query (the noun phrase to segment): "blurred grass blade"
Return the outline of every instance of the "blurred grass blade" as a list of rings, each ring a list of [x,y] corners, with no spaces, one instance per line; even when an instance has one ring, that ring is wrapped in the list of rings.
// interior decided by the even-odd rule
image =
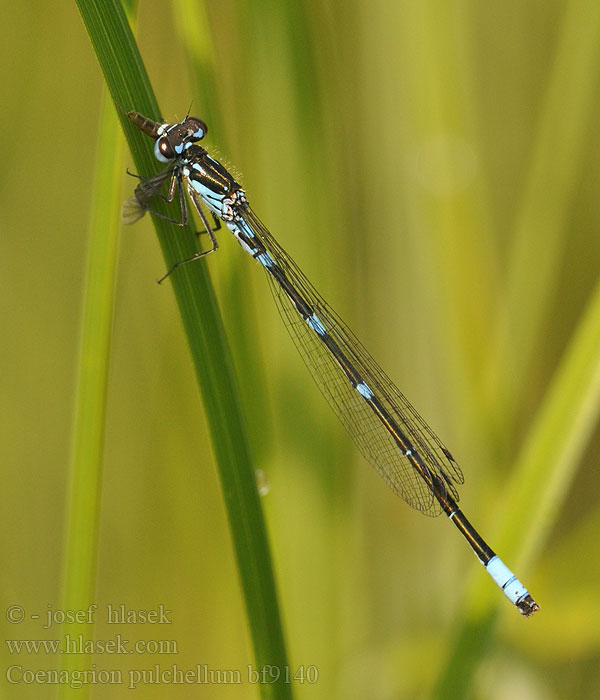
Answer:
[[[489,539],[500,555],[519,576],[541,605],[540,615],[544,614],[544,600],[536,594],[535,582],[526,575],[533,559],[542,546],[565,501],[583,452],[598,421],[600,409],[600,281],[559,368],[516,465],[505,498],[500,499],[503,504],[501,529]],[[445,698],[467,697],[473,674],[484,654],[494,632],[497,609],[504,604],[507,614],[514,614],[497,593],[496,589],[478,571],[467,597],[469,604],[434,697]]]
[[[514,474],[508,486],[507,516],[501,532],[496,540],[499,547],[505,547],[510,551],[517,542],[520,555],[516,565],[529,566],[532,559],[539,550],[558,515],[566,498],[584,450],[598,421],[600,405],[600,286],[599,282],[560,365],[514,470]],[[526,529],[522,527],[522,523],[529,523]]]
[[[406,185],[410,195],[405,202],[411,219],[410,228],[417,232],[412,243],[417,249],[416,260],[423,261],[420,272],[423,280],[422,299],[429,300],[426,315],[431,321],[431,328],[443,350],[439,359],[451,379],[456,405],[469,416],[469,421],[481,421],[482,377],[489,364],[489,347],[487,343],[473,343],[468,339],[488,337],[493,322],[500,279],[492,234],[493,228],[485,180],[478,173],[478,153],[482,148],[473,140],[477,125],[474,119],[476,75],[468,58],[468,27],[464,19],[464,3],[421,2],[407,4],[398,23],[402,36],[398,46],[405,55],[404,80],[409,88],[404,111],[411,121],[404,149],[412,157],[418,177],[412,177]]]
[[[240,574],[257,666],[287,667],[287,662],[268,541],[238,397],[230,353],[205,264],[185,265],[168,278],[175,292],[195,367],[205,407]],[[134,108],[153,118],[159,118],[158,107],[136,45],[119,2],[115,0],[79,0],[78,5],[112,96],[125,109]],[[196,240],[191,227],[178,228],[154,216],[153,220],[165,257],[166,268],[196,252]],[[132,126],[124,115],[120,116],[139,173],[155,173],[157,168],[149,139]],[[260,686],[263,696],[271,698],[291,698],[291,685],[281,677],[279,681]],[[156,211],[167,213],[163,202],[157,202]]]
[[[120,128],[111,103],[106,94],[103,105],[94,192],[94,197],[83,316],[78,385],[74,422],[68,516],[65,540],[66,547],[62,609],[85,610],[94,601],[103,456],[105,425],[107,378],[111,343],[120,220],[121,176],[123,165],[123,148]],[[89,656],[80,654],[66,654],[61,657],[64,669],[70,672],[89,667]],[[89,684],[80,691],[65,685],[60,685],[60,698],[89,696]],[[87,638],[90,626],[73,624],[64,625],[64,633],[75,639],[79,633]]]
[[[554,62],[534,139],[530,164],[514,235],[510,263],[507,292],[508,303],[500,331],[497,376],[502,383],[502,392],[495,390],[494,403],[500,394],[506,402],[503,414],[512,420],[530,369],[536,347],[545,337],[543,331],[550,304],[554,298],[556,281],[563,262],[562,255],[568,241],[568,231],[564,225],[575,193],[576,181],[582,166],[587,142],[585,125],[592,116],[600,58],[600,4],[595,0],[574,0],[566,4]]]
[[[217,94],[217,87],[214,75],[214,67],[216,60],[213,41],[204,4],[188,0],[178,0],[172,3],[172,10],[180,41],[185,50],[189,66],[193,69],[195,105],[200,104],[202,117],[206,124],[223,124],[219,103],[216,98]]]

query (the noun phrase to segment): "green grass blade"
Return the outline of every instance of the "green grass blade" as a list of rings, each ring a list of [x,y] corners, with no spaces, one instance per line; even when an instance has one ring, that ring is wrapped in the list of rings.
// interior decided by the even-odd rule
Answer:
[[[597,424],[600,410],[600,283],[598,283],[560,365],[515,467],[514,474],[507,488],[511,496],[507,499],[508,511],[502,530],[496,540],[499,547],[519,552],[516,565],[528,566],[556,520],[567,496],[583,452]]]
[[[566,4],[553,67],[542,106],[515,231],[511,254],[507,290],[508,303],[499,341],[500,362],[497,368],[506,402],[504,415],[514,418],[522,389],[525,385],[535,350],[544,340],[544,324],[555,293],[555,287],[568,243],[568,229],[564,224],[574,197],[578,178],[588,145],[586,129],[581,127],[592,117],[596,92],[594,88],[600,61],[600,5],[594,0],[579,0]]]
[[[213,291],[204,264],[183,266],[169,278],[176,296],[193,359],[210,429],[245,599],[257,666],[288,666],[264,521],[249,453],[229,351]],[[78,5],[112,96],[125,109],[134,108],[151,117],[158,118],[158,107],[136,46],[120,4],[115,0],[100,2],[79,0]],[[189,226],[181,229],[155,217],[154,222],[168,268],[177,261],[196,253],[194,232]],[[122,121],[138,171],[142,173],[154,173],[157,169],[149,141],[122,116]],[[291,698],[291,686],[281,681],[260,687],[264,697]],[[156,210],[165,214],[163,203],[157,203]]]
[[[516,465],[507,488],[508,497],[503,498],[502,527],[490,540],[494,548],[528,587],[544,612],[544,599],[535,585],[527,576],[527,570],[560,512],[568,493],[583,452],[597,423],[600,410],[600,287],[599,283],[559,368]],[[467,697],[474,670],[478,667],[492,638],[499,606],[509,607],[492,584],[477,571],[478,575],[467,597],[469,604],[443,672],[434,697],[445,698]],[[505,614],[515,614],[510,609]]]
[[[108,363],[111,345],[118,243],[120,227],[120,183],[123,164],[123,149],[119,125],[110,101],[106,98],[103,110],[96,173],[95,196],[91,227],[90,245],[83,316],[78,388],[75,412],[71,466],[70,500],[68,514],[64,577],[63,610],[85,610],[94,601],[104,440]],[[67,654],[62,656],[63,668],[68,672],[86,668],[90,662],[87,655]],[[89,625],[72,623],[65,626],[64,632],[74,638],[79,634],[88,637]],[[79,691],[61,684],[60,698],[89,696],[89,684]]]

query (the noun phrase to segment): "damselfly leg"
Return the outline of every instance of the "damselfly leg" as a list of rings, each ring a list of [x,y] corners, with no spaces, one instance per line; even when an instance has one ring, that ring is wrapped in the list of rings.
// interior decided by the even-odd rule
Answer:
[[[147,178],[126,170],[127,174],[141,181],[135,189],[134,195],[125,202],[123,209],[123,218],[127,224],[134,223],[146,213],[150,213],[178,226],[185,226],[188,221],[188,213],[184,190],[181,181],[181,176],[175,173],[173,169],[169,169],[151,178]],[[149,204],[155,195],[168,204],[174,200],[174,191],[177,186],[179,190],[181,219],[179,220],[165,215],[150,208]],[[221,229],[221,221],[215,214],[211,212],[214,224],[207,229],[195,232],[199,236],[211,230],[215,232]],[[160,189],[169,176],[171,176],[168,193],[164,195]]]
[[[160,285],[174,270],[183,265],[197,260],[217,250],[218,248],[218,242],[213,232],[220,228],[220,220],[213,214],[216,224],[218,221],[218,226],[213,230],[200,203],[194,190],[188,188],[189,195],[200,218],[204,227],[204,231],[198,232],[197,235],[200,233],[208,233],[212,244],[212,248],[208,250],[199,252],[188,258],[176,262],[158,281]],[[185,200],[183,184],[180,181],[179,188],[182,198],[182,215],[187,223],[188,216],[187,205]]]
[[[141,218],[148,212],[178,226],[185,226],[188,222],[189,216],[184,187],[181,174],[178,168],[171,168],[151,178],[146,178],[126,170],[129,175],[136,178],[140,181],[135,190],[133,196],[125,202],[123,209],[123,218],[127,224],[134,223]],[[207,233],[211,240],[212,247],[206,251],[199,252],[190,257],[177,262],[157,281],[160,285],[177,267],[200,258],[218,249],[218,242],[214,234],[221,228],[221,221],[212,211],[211,213],[214,223],[214,229],[209,222],[193,191],[190,196],[201,220],[203,228],[194,234],[198,236]],[[181,218],[178,220],[151,209],[149,205],[154,197],[158,197],[167,203],[174,201],[176,188],[178,190]],[[166,195],[161,192],[162,185],[170,176],[170,181],[168,191]]]

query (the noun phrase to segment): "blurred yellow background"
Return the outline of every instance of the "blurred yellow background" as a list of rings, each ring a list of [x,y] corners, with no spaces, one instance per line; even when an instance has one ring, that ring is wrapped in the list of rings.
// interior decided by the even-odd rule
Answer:
[[[254,210],[452,451],[466,474],[460,505],[490,544],[508,514],[503,506],[512,475],[596,288],[600,266],[599,120],[600,12],[590,1],[497,4],[441,0],[218,1],[194,7],[207,18],[212,45],[194,43],[189,3],[141,2],[137,39],[166,120],[177,121],[190,111],[208,122],[207,147],[242,181]],[[451,647],[473,579],[486,575],[446,518],[427,519],[401,503],[357,454],[313,384],[284,329],[261,271],[221,229],[219,252],[207,259],[235,357],[255,463],[270,485],[264,500],[292,669],[316,666],[320,680],[295,687],[298,698],[430,698]],[[21,604],[30,614],[60,607],[64,520],[86,254],[103,80],[74,3],[3,5],[8,31],[2,43],[2,293],[2,528],[2,608]],[[192,367],[171,289],[154,283],[165,269],[149,217],[122,233],[109,386],[97,593],[97,605],[172,609],[169,629],[138,625],[120,631],[134,639],[176,639],[179,652],[171,657],[95,658],[98,667],[147,668],[156,664],[245,670],[253,656],[222,499]],[[545,537],[526,553],[524,570],[516,571],[543,608],[528,622],[501,599],[497,629],[469,684],[475,698],[597,698],[600,693],[600,572],[597,403],[592,395],[557,505],[544,525]],[[256,686],[212,683],[201,686],[92,687],[92,698],[256,698]],[[29,619],[21,625],[2,624],[8,638],[59,639],[60,632]],[[53,698],[56,687],[2,682],[3,698]],[[19,654],[23,668],[54,668],[56,655]],[[198,61],[211,69],[211,93],[197,75]],[[3,673],[17,656],[2,646]],[[135,183],[123,173],[123,198],[129,196]],[[115,630],[100,624],[96,638],[110,638]]]

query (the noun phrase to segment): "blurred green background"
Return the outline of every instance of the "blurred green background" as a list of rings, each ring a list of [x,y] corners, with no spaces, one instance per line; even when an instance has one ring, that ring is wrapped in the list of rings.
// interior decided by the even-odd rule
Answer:
[[[527,622],[485,581],[499,610],[492,642],[471,667],[470,691],[475,698],[596,698],[600,693],[600,509],[598,496],[597,355],[575,342],[585,317],[589,336],[600,324],[594,303],[600,263],[599,128],[600,9],[590,1],[488,3],[408,0],[159,2],[141,2],[137,38],[165,118],[175,122],[190,110],[209,123],[208,148],[233,170],[259,216],[450,448],[466,472],[460,504],[484,536],[517,573],[543,607]],[[256,466],[270,485],[262,501],[269,527],[291,667],[317,667],[319,682],[294,687],[298,698],[431,698],[459,629],[474,608],[464,601],[486,575],[449,522],[420,516],[397,499],[357,455],[312,382],[281,324],[264,276],[225,230],[219,234],[220,251],[207,260],[235,357]],[[9,30],[2,43],[2,276],[2,554],[2,623],[6,638],[56,639],[61,631],[29,619],[19,626],[4,622],[4,608],[21,604],[30,614],[60,607],[63,537],[87,242],[103,80],[74,3],[3,5]],[[189,355],[170,287],[154,284],[165,268],[149,218],[122,232],[106,426],[97,604],[173,610],[169,629],[138,625],[119,631],[131,639],[176,639],[176,656],[95,657],[98,667],[138,668],[175,663],[181,668],[246,669],[252,654],[223,504]],[[511,557],[494,537],[508,519],[516,464],[526,465],[531,444],[552,443],[568,416],[576,423],[531,486],[532,503],[551,478],[555,488],[531,525],[537,534]],[[257,687],[211,683],[203,686],[92,687],[92,698],[255,698]],[[58,663],[51,653],[12,654],[2,645],[2,672],[17,659],[26,668],[52,668]],[[1,698],[53,698],[54,687],[2,682]],[[564,420],[535,433],[556,388]],[[569,397],[570,380],[557,384],[567,364],[586,389],[577,400]],[[111,638],[116,630],[100,624],[96,638]],[[123,174],[124,199],[135,184]],[[469,634],[477,647],[477,624]]]

